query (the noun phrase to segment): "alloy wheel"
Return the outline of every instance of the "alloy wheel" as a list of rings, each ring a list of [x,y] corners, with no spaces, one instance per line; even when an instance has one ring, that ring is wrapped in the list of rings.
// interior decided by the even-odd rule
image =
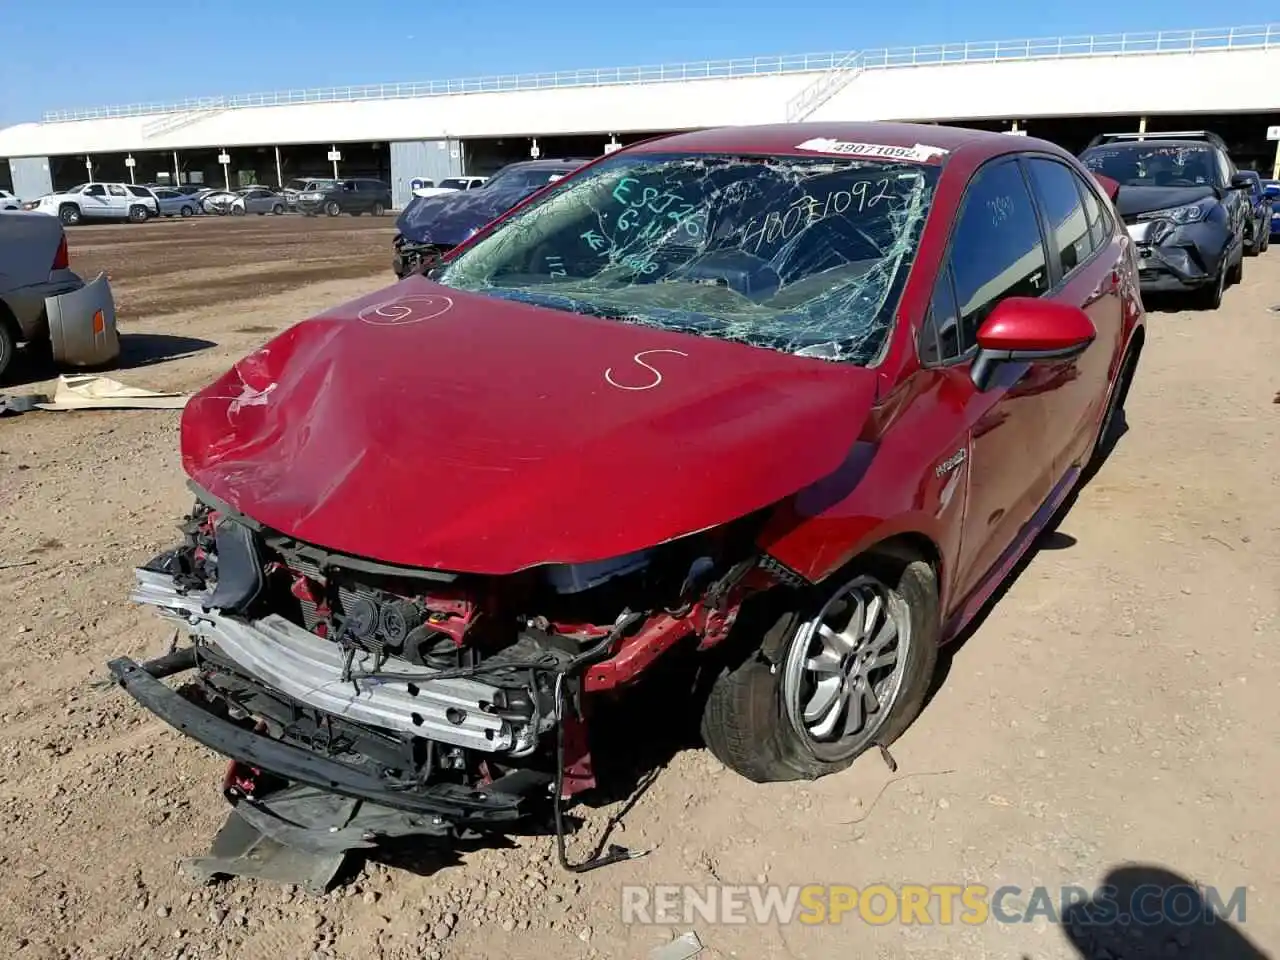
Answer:
[[[910,640],[910,615],[903,600],[876,577],[861,575],[842,587],[826,601],[816,616],[802,624],[794,637],[783,668],[782,694],[787,717],[795,732],[819,760],[835,761],[855,755],[872,744],[899,697]]]

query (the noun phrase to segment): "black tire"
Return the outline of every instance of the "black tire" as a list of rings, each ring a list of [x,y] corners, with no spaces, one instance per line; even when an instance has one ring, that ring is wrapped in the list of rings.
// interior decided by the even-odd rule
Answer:
[[[327,216],[332,217],[336,217],[342,212],[339,204],[335,201],[330,201],[325,204],[324,209]]]
[[[734,771],[754,782],[814,779],[846,769],[859,755],[875,745],[889,746],[912,724],[924,705],[936,667],[940,626],[936,577],[931,565],[919,560],[890,561],[877,557],[867,558],[829,580],[827,588],[778,618],[757,649],[738,665],[725,669],[715,678],[702,715],[701,728],[704,741],[713,754]],[[855,578],[854,574],[868,574],[896,598],[909,625],[909,641],[896,697],[870,740],[843,754],[839,741],[816,747],[796,730],[787,715],[783,679],[789,654],[806,655],[791,648],[811,635],[804,624],[818,616],[825,603]]]
[[[66,226],[71,226],[78,225],[82,219],[81,209],[75,203],[63,203],[59,209],[59,220]]]
[[[1093,449],[1084,469],[1084,476],[1089,479],[1095,474],[1105,460],[1112,445],[1112,436],[1123,415],[1124,407],[1136,370],[1140,354],[1140,345],[1135,343],[1130,346],[1122,362],[1119,374],[1109,396]]]
[[[385,213],[385,206],[379,201],[374,204],[372,211],[372,215],[376,217],[382,217]]]
[[[229,208],[229,213],[233,216],[245,216],[246,210],[242,207],[237,207],[233,206]]]
[[[2,383],[6,372],[15,358],[17,349],[17,336],[11,319],[4,308],[0,305],[0,383]]]
[[[183,205],[180,209],[180,216],[183,218],[188,218],[192,216],[194,211],[191,207],[187,205]]]
[[[1241,283],[1243,279],[1244,261],[1244,250],[1242,241],[1240,257],[1228,273],[1226,280],[1226,286],[1235,285]]]
[[[127,213],[127,218],[130,223],[145,223],[150,217],[148,209],[142,205],[136,204],[130,206]]]
[[[1228,275],[1227,265],[1224,261],[1220,266],[1218,273],[1212,283],[1196,291],[1193,295],[1193,300],[1197,308],[1203,310],[1217,310],[1221,305]]]
[[[282,216],[285,212],[285,205],[277,203],[273,207],[271,213],[276,216]]]

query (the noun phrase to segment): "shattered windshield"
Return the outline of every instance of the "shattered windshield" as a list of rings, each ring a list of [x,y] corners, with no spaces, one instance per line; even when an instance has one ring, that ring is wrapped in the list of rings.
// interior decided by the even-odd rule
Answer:
[[[606,159],[510,218],[495,232],[459,254],[439,273],[438,281],[452,287],[563,310],[771,348],[780,351],[862,364],[874,363],[884,342],[940,175],[936,165],[841,158],[645,154]]]
[[[1200,186],[1220,186],[1213,150],[1207,146],[1153,143],[1148,145],[1101,146],[1089,149],[1080,158],[1089,170],[1106,176],[1125,186],[1189,187]]]

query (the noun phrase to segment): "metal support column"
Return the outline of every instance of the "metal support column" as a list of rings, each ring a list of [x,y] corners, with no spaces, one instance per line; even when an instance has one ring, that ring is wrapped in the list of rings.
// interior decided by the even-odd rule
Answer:
[[[173,157],[173,163],[174,181],[175,185],[180,185],[181,181],[180,168],[178,152],[175,150],[172,155]]]
[[[283,181],[281,155],[279,146],[278,145],[274,147],[275,162],[277,173],[277,187],[283,189],[284,184]]]
[[[129,174],[131,184],[136,184],[136,159],[130,154],[126,156],[125,164]]]
[[[1142,135],[1146,134],[1147,124],[1147,117],[1141,116],[1139,122],[1139,127],[1138,131],[1140,135],[1139,140],[1145,139]]]

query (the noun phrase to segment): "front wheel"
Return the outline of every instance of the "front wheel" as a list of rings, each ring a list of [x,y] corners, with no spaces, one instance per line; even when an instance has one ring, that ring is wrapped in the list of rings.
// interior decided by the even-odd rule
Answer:
[[[373,207],[372,211],[372,215],[376,217],[382,217],[385,213],[385,206],[380,202],[376,202]]]
[[[339,204],[335,201],[330,201],[325,204],[324,211],[330,217],[335,217],[339,215],[341,211]]]
[[[180,208],[180,216],[183,218],[190,218],[193,214],[193,208],[187,205],[185,205]]]
[[[1244,261],[1244,248],[1242,242],[1240,256],[1235,265],[1231,269],[1226,279],[1226,286],[1239,284],[1243,281]]]
[[[74,204],[63,204],[59,209],[59,218],[64,225],[69,226],[73,226],[79,224],[82,218],[82,214],[80,208]]]
[[[3,377],[7,369],[13,361],[17,351],[17,337],[12,326],[4,316],[0,316],[0,382],[3,382]]]
[[[272,208],[272,214],[278,216],[285,214],[285,208],[283,204],[276,203]]]
[[[938,593],[933,567],[920,560],[890,563],[876,559],[861,566],[856,576],[843,575],[809,602],[782,616],[756,652],[715,679],[700,724],[707,747],[725,764],[753,782],[812,779],[840,771],[870,747],[894,743],[921,711],[936,665],[939,628]]]
[[[233,216],[244,216],[246,212],[245,207],[238,207],[234,206],[230,208],[230,214]]]
[[[1219,270],[1213,282],[1205,287],[1195,292],[1194,298],[1197,308],[1204,310],[1215,310],[1219,308],[1222,302],[1228,274],[1228,268],[1224,257],[1224,262],[1220,265]]]

